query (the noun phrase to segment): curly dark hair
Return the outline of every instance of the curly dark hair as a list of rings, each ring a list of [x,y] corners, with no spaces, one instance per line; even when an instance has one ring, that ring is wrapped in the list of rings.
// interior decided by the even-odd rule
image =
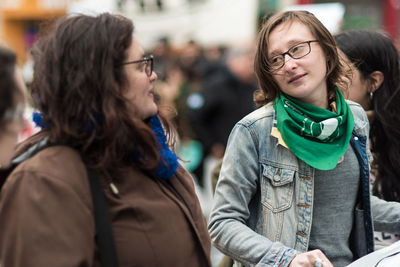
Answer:
[[[32,85],[32,96],[34,104],[43,114],[43,124],[48,126],[46,130],[51,141],[72,144],[79,144],[78,148],[85,162],[94,168],[109,173],[117,172],[128,166],[135,160],[139,168],[146,170],[153,169],[159,161],[158,144],[148,123],[130,113],[128,108],[130,104],[123,94],[127,80],[122,68],[122,63],[127,59],[128,49],[131,45],[134,27],[130,20],[122,16],[105,13],[97,16],[77,15],[60,19],[43,29],[32,51],[34,62],[34,79]],[[165,119],[161,118],[166,129],[168,137],[172,137],[170,125]]]
[[[338,46],[360,72],[363,79],[368,80],[371,73],[375,71],[379,71],[383,73],[384,79],[380,87],[374,93],[370,103],[370,108],[373,109],[373,116],[371,122],[370,138],[371,142],[371,151],[374,156],[374,163],[377,167],[377,171],[376,178],[373,189],[373,193],[388,201],[400,201],[400,104],[400,73],[399,52],[388,37],[384,34],[376,31],[360,30],[353,30],[338,34],[335,38]]]
[[[7,119],[5,117],[5,113],[9,110],[13,108],[15,104],[15,95],[17,91],[17,86],[15,80],[14,74],[16,65],[16,54],[9,49],[4,47],[0,47],[0,108],[0,125],[4,125]]]
[[[268,67],[268,46],[269,48],[268,39],[272,31],[278,26],[286,22],[299,21],[308,27],[323,49],[327,62],[327,78],[328,96],[334,95],[335,90],[335,86],[340,86],[342,91],[347,89],[346,77],[348,79],[351,75],[346,67],[340,62],[336,45],[333,37],[318,19],[311,13],[307,11],[287,11],[276,14],[265,20],[258,35],[257,42],[257,47],[255,59],[255,71],[261,89],[255,93],[255,101],[258,106],[260,106],[272,101],[279,96],[280,89]]]

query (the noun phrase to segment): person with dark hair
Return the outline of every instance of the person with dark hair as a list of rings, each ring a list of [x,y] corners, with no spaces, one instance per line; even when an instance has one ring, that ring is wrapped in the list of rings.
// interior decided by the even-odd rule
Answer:
[[[228,50],[224,64],[203,82],[203,88],[199,94],[202,100],[202,104],[195,109],[190,110],[188,114],[191,119],[192,127],[196,133],[197,137],[203,145],[205,154],[219,159],[223,156],[226,144],[230,131],[237,121],[244,116],[255,109],[255,105],[253,99],[253,95],[256,88],[256,83],[253,66],[254,58],[254,48],[250,46],[237,46]]]
[[[174,132],[167,120],[162,117],[154,100],[154,81],[158,78],[153,69],[153,56],[144,54],[144,50],[133,34],[134,27],[131,21],[121,16],[106,13],[95,16],[77,15],[58,20],[49,28],[41,31],[32,51],[34,63],[34,77],[32,85],[32,97],[36,108],[40,111],[35,121],[43,126],[43,130],[19,146],[16,155],[20,158],[28,158],[17,166],[6,180],[1,193],[0,206],[0,266],[100,266],[103,251],[99,251],[96,212],[88,176],[87,168],[97,174],[110,218],[117,259],[120,266],[210,266],[210,241],[205,222],[194,188],[192,177],[180,165],[177,158],[171,148],[174,142]]]
[[[373,193],[383,199],[389,201],[395,201],[400,202],[400,119],[399,115],[400,109],[400,72],[399,55],[398,51],[390,39],[382,33],[373,31],[361,30],[351,30],[339,34],[335,36],[336,42],[341,51],[345,61],[349,64],[353,74],[349,91],[349,99],[361,104],[369,116],[370,124],[370,148],[373,155],[374,179]],[[394,236],[376,233],[376,238],[381,241],[388,239],[397,240],[400,238]]]
[[[5,168],[9,166],[14,153],[15,145],[17,144],[19,135],[23,129],[25,121],[23,116],[26,98],[25,96],[26,90],[21,74],[18,70],[16,64],[16,54],[9,49],[2,46],[0,46],[0,124],[2,125],[0,135],[0,145],[1,149],[0,158],[0,168]]]
[[[350,75],[339,57],[334,38],[314,15],[306,11],[286,11],[274,15],[263,24],[259,33],[255,63],[255,71],[261,88],[256,95],[257,103],[263,105],[239,121],[234,127],[229,138],[214,196],[214,205],[208,226],[212,240],[217,248],[246,266],[294,267],[299,266],[342,267],[374,250],[373,228],[395,233],[400,233],[400,204],[381,200],[369,194],[369,150],[366,144],[369,132],[369,125],[365,112],[359,104],[345,100],[342,91],[346,88]]]

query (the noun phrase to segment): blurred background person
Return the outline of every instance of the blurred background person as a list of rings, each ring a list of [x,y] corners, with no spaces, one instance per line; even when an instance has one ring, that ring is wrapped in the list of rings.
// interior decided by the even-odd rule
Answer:
[[[370,123],[370,148],[374,158],[372,168],[374,186],[372,191],[375,195],[388,201],[395,201],[400,202],[400,88],[400,68],[398,51],[390,39],[382,33],[374,31],[360,30],[353,30],[340,33],[335,38],[345,60],[351,68],[353,74],[348,94],[348,98],[362,105],[367,113]],[[399,240],[400,236],[375,231],[375,238],[380,246],[383,242],[393,242]]]
[[[202,143],[199,139],[199,134],[195,128],[195,123],[190,114],[197,111],[202,106],[204,101],[201,94],[206,80],[221,68],[224,47],[204,47],[190,39],[181,49],[175,51],[176,58],[169,65],[166,82],[172,88],[171,92],[176,92],[170,94],[174,95],[174,102],[176,110],[176,115],[174,120],[177,126],[179,137],[179,142],[177,147],[177,151],[184,161],[183,163],[195,177],[198,184],[202,189],[204,185],[203,176],[204,148]]]
[[[153,70],[153,57],[146,54],[133,33],[134,27],[131,21],[121,16],[105,13],[97,16],[77,15],[61,19],[43,31],[32,51],[34,62],[34,75],[32,90],[34,103],[40,112],[42,121],[36,120],[44,129],[21,144],[16,154],[27,158],[8,177],[1,193],[0,210],[0,266],[101,266],[94,222],[94,210],[86,167],[93,169],[98,174],[110,215],[117,257],[120,266],[210,266],[210,241],[205,222],[194,188],[192,177],[179,163],[172,149],[174,142],[174,129],[160,113],[154,99],[154,86],[157,76]],[[44,145],[50,146],[34,154]]]
[[[227,141],[230,133],[234,125],[243,117],[255,109],[253,94],[256,89],[256,83],[254,69],[254,46],[246,45],[227,48],[225,59],[209,75],[204,78],[201,91],[198,94],[201,104],[195,109],[191,109],[188,115],[197,139],[202,145],[204,153],[203,166],[203,185],[204,201],[208,203],[203,205],[206,217],[211,209],[213,193],[211,179],[211,171],[224,154]]]
[[[204,81],[200,95],[202,99],[202,105],[189,113],[193,127],[196,133],[197,137],[202,143],[204,147],[205,154],[218,158],[222,158],[230,131],[238,120],[256,108],[253,99],[253,93],[257,89],[254,71],[254,48],[244,47],[235,47],[227,52],[225,64],[208,76]]]
[[[192,127],[192,124],[188,115],[191,109],[196,109],[201,104],[198,95],[202,88],[204,63],[205,61],[202,47],[193,40],[189,40],[179,51],[176,63],[179,68],[182,75],[179,84],[179,86],[175,100],[177,115],[175,119],[177,126],[180,139],[178,153],[184,153],[183,160],[187,160],[190,165],[189,170],[195,177],[200,186],[202,185],[203,167],[202,163],[203,159],[203,148],[200,142],[196,141],[196,134]],[[190,155],[189,159],[185,155]]]
[[[157,75],[159,80],[164,81],[167,79],[167,74],[170,63],[172,61],[173,53],[171,45],[169,40],[168,37],[161,37],[156,43],[156,44],[152,50],[152,54],[154,55],[154,63],[155,61],[154,70]]]
[[[2,126],[0,133],[0,145],[1,149],[0,158],[0,168],[7,168],[10,164],[15,147],[19,139],[20,134],[24,128],[25,124],[24,114],[26,98],[26,88],[21,74],[16,65],[16,54],[11,50],[3,46],[0,46],[0,122]],[[0,181],[1,185],[4,181]]]

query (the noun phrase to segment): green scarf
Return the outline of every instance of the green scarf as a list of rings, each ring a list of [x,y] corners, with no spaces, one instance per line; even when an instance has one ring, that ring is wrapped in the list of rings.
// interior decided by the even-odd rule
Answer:
[[[329,170],[335,168],[339,160],[345,153],[349,143],[354,125],[354,119],[350,109],[339,89],[337,87],[336,92],[336,101],[337,113],[309,104],[300,101],[282,93],[274,102],[274,108],[276,112],[276,125],[284,141],[291,151],[299,158],[311,166],[321,170]]]

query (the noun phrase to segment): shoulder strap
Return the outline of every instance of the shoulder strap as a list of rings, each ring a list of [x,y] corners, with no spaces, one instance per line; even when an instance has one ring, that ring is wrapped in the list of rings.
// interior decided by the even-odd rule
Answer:
[[[96,231],[96,242],[99,248],[100,259],[102,267],[117,267],[118,263],[114,241],[110,217],[108,212],[108,208],[102,187],[99,180],[97,173],[93,170],[87,167],[87,171],[89,178],[90,185],[91,189],[94,208],[95,223]]]
[[[20,155],[16,157],[13,158],[10,165],[6,168],[1,168],[0,171],[0,189],[1,189],[6,180],[13,170],[22,162],[29,158],[30,158],[42,150],[48,147],[54,145],[47,142],[47,138],[44,138],[44,139],[40,141],[32,146],[26,151]]]

